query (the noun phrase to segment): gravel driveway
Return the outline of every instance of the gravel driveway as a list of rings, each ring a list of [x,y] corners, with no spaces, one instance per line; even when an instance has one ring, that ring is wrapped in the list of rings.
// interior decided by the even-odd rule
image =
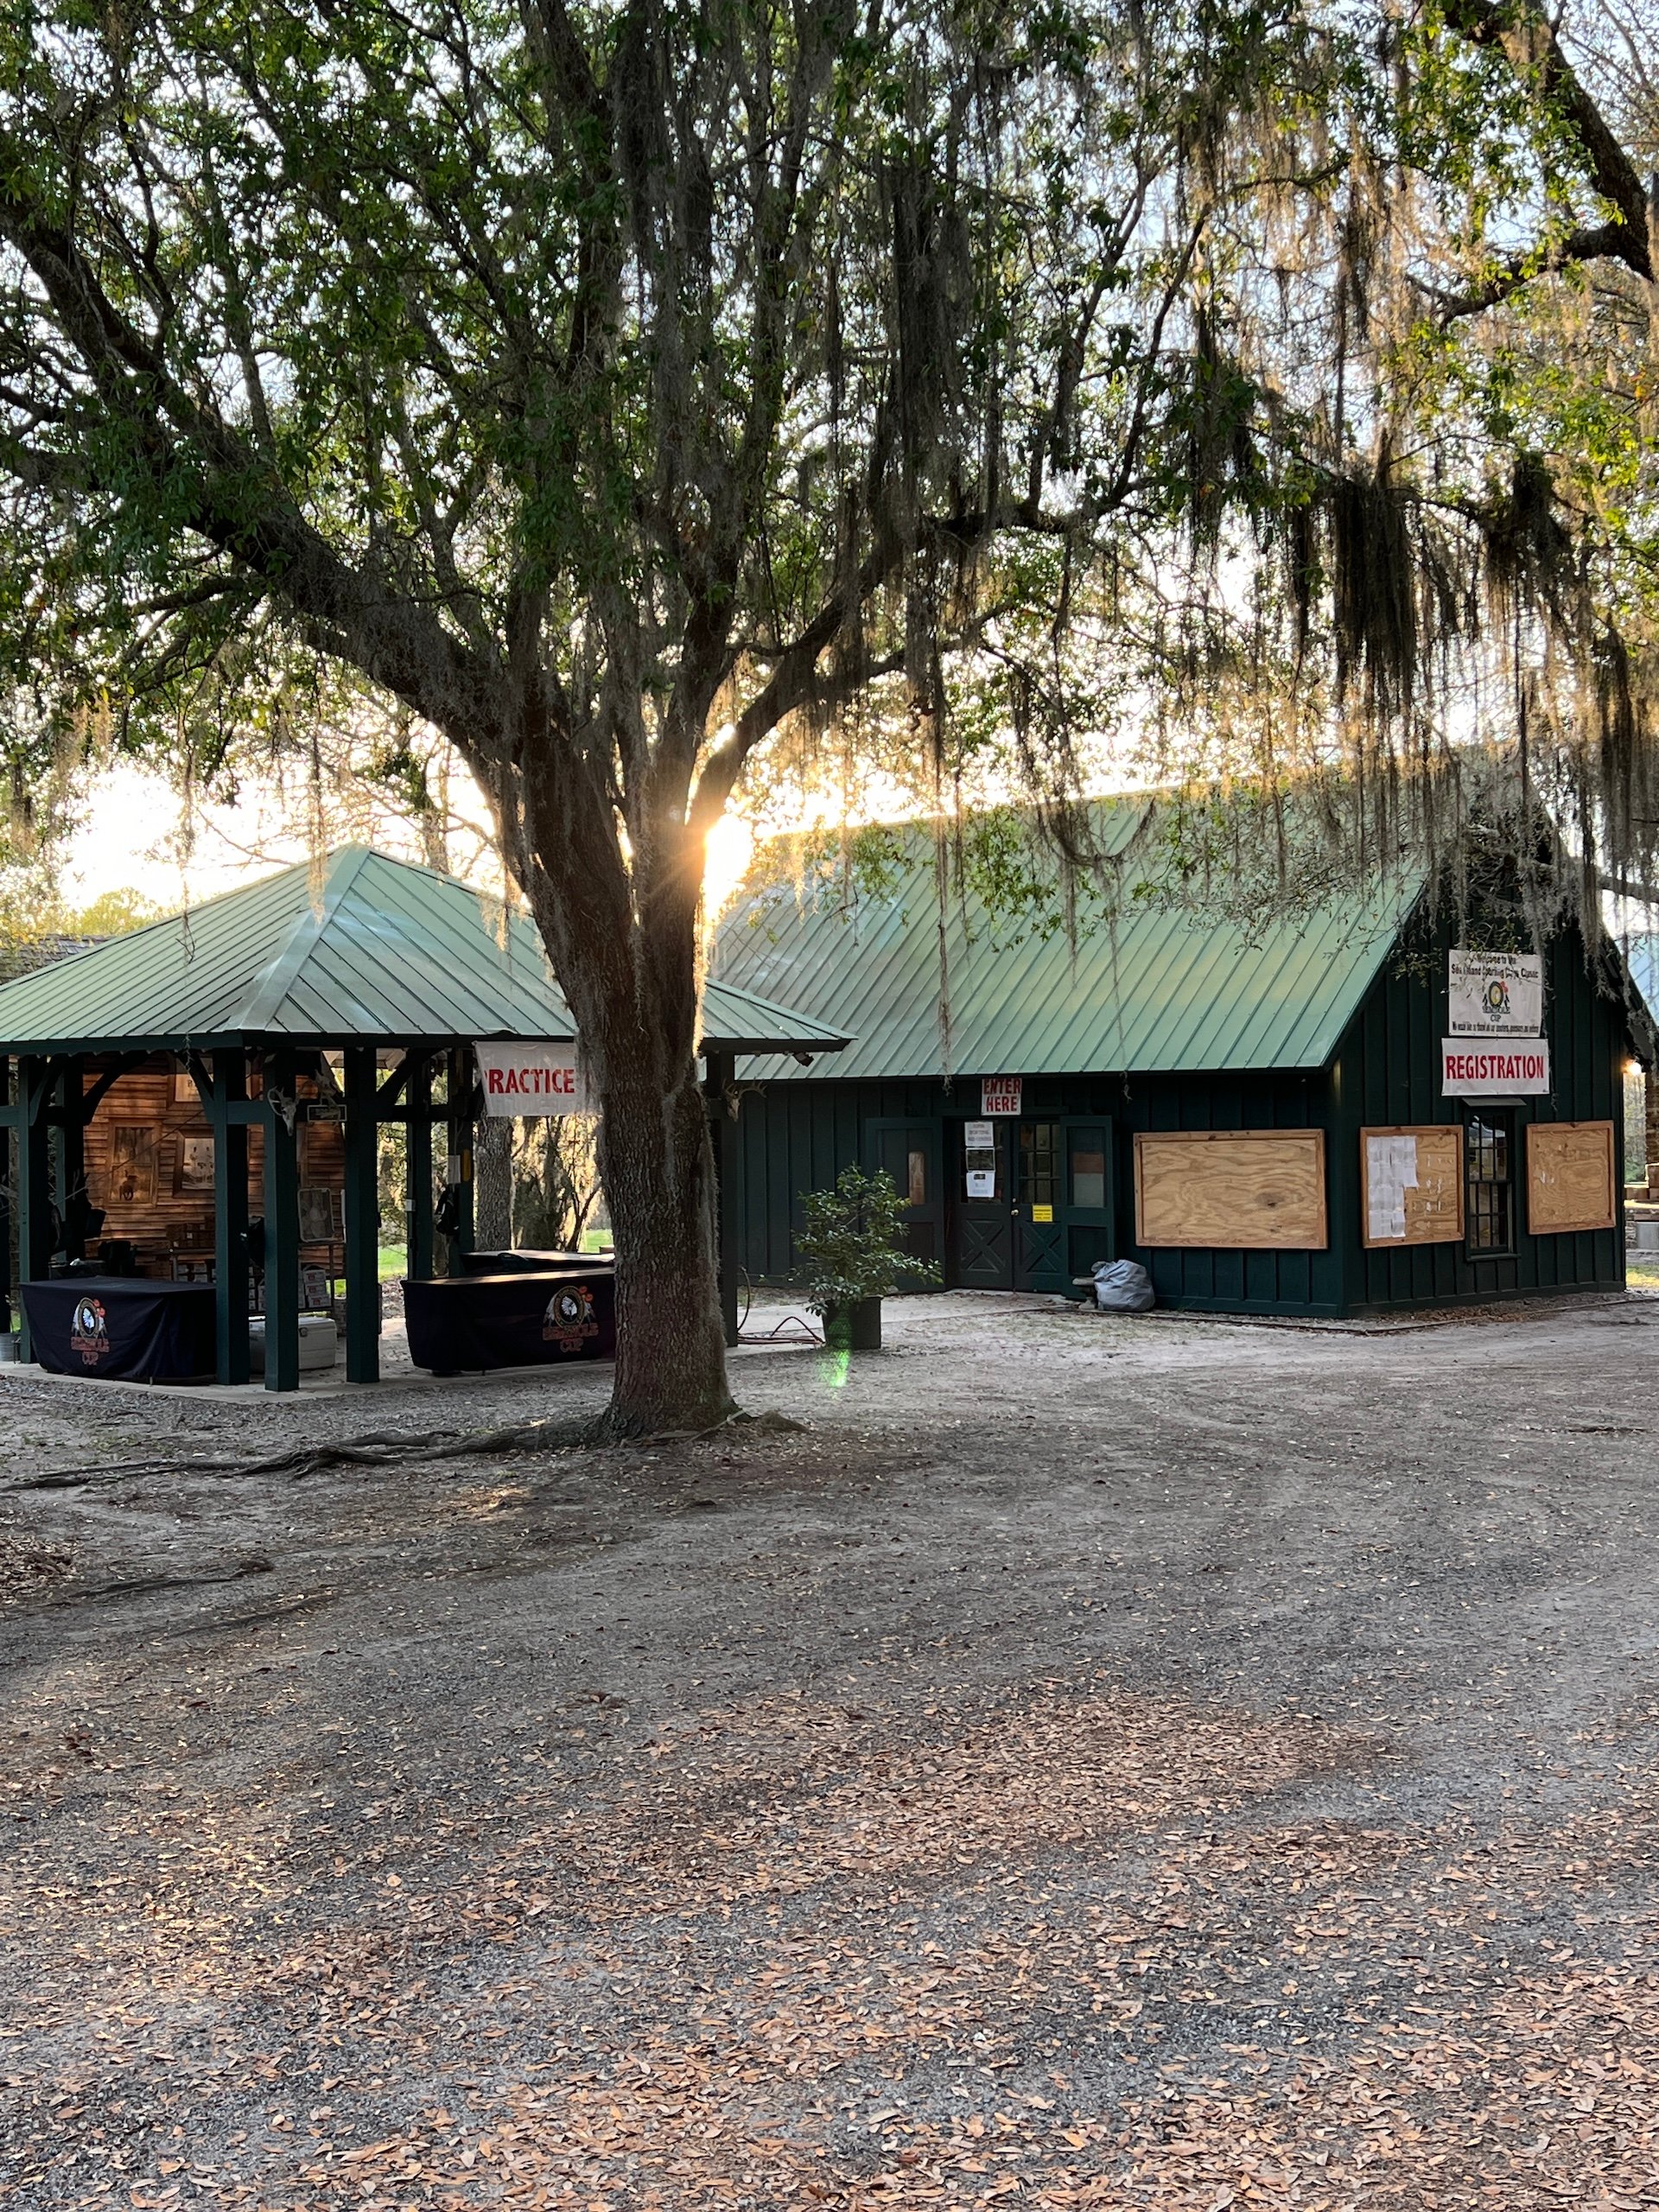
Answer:
[[[11,2205],[767,2207],[1233,2207],[1659,2205],[1659,1465],[1652,1409],[1659,1300],[1639,1297],[1401,1334],[1097,1318],[1046,1300],[953,1294],[889,1306],[889,1351],[848,1364],[809,1350],[745,1353],[734,1371],[746,1407],[804,1421],[615,1452],[575,1447],[289,1477],[236,1473],[237,1462],[311,1438],[485,1427],[597,1405],[601,1372],[270,1404],[0,1376],[0,1654],[8,1672],[0,1782],[0,2202]],[[104,1471],[70,1488],[24,1487],[55,1468]]]

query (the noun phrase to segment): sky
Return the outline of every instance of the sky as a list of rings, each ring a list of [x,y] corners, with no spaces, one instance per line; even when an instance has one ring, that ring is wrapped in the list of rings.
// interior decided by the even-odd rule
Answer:
[[[193,906],[309,855],[305,829],[296,825],[293,794],[250,783],[238,804],[196,807],[186,851],[181,799],[165,779],[130,762],[114,762],[101,774],[88,808],[70,843],[64,872],[66,903],[85,906],[105,893],[130,888],[167,910]],[[746,824],[729,817],[718,825],[710,842],[705,890],[711,912],[716,912],[747,869],[753,842]],[[405,825],[387,815],[372,830],[372,842],[396,857],[421,859],[418,842]],[[353,832],[342,825],[328,842],[346,842]]]

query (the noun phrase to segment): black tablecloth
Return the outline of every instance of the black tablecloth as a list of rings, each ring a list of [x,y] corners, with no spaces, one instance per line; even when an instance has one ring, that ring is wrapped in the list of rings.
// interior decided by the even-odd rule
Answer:
[[[216,1294],[213,1286],[120,1277],[83,1276],[22,1283],[17,1290],[29,1321],[34,1358],[49,1371],[121,1380],[191,1381],[211,1377],[216,1370]]]
[[[410,1356],[415,1363],[439,1374],[614,1357],[614,1276],[607,1268],[573,1272],[517,1273],[404,1281],[404,1310]]]

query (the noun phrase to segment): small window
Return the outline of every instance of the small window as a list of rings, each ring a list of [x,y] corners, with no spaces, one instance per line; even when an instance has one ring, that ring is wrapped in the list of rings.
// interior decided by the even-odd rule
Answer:
[[[1103,1136],[1099,1128],[1075,1131],[1071,1136],[1071,1204],[1077,1208],[1103,1209],[1106,1205],[1106,1163]]]
[[[1469,1117],[1465,1133],[1467,1191],[1467,1249],[1471,1257],[1510,1255],[1514,1249],[1513,1128],[1510,1114],[1489,1109]]]
[[[907,1153],[906,1195],[907,1205],[922,1205],[927,1203],[926,1154],[921,1148],[910,1148]]]
[[[1058,1125],[1046,1122],[1022,1122],[1020,1128],[1022,1198],[1027,1205],[1053,1208],[1058,1197]]]

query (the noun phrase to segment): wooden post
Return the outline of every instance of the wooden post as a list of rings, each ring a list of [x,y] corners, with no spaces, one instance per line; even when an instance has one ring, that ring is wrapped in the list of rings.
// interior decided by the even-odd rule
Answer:
[[[264,1175],[265,1239],[265,1387],[269,1392],[297,1390],[300,1289],[297,1131],[271,1103],[276,1093],[292,1104],[297,1099],[294,1053],[285,1051],[265,1055]]]
[[[14,1286],[10,1262],[12,1217],[10,1174],[15,1147],[13,1141],[15,1107],[12,1086],[12,1064],[7,1056],[0,1055],[0,1331],[9,1335],[13,1314]]]
[[[715,1198],[719,1297],[725,1341],[731,1347],[739,1343],[738,1295],[738,1250],[740,1236],[736,1184],[736,1131],[728,1112],[727,1091],[735,1070],[733,1055],[705,1053],[705,1093],[715,1183]]]
[[[458,1224],[452,1238],[450,1274],[461,1272],[454,1255],[474,1249],[473,1054],[469,1046],[452,1046],[447,1056],[448,1179],[457,1186]]]
[[[372,1383],[378,1382],[378,1250],[377,1076],[373,1047],[357,1046],[345,1049],[345,1224],[346,1302],[346,1375],[351,1382]]]
[[[215,1201],[216,1373],[220,1383],[247,1383],[251,1371],[249,1341],[248,1162],[246,1056],[240,1049],[214,1053],[213,1078],[204,1102],[213,1130]]]
[[[50,1135],[47,1119],[47,1103],[52,1085],[52,1071],[45,1060],[26,1057],[18,1062],[17,1160],[19,1284],[46,1278],[49,1272],[51,1244],[50,1205],[51,1179]],[[19,1357],[25,1362],[33,1357],[27,1312],[23,1313]]]
[[[407,1182],[407,1270],[410,1278],[429,1280],[434,1272],[434,1241],[431,1136],[431,1062],[428,1054],[416,1053],[410,1055],[410,1070],[404,1090],[406,1135]]]

